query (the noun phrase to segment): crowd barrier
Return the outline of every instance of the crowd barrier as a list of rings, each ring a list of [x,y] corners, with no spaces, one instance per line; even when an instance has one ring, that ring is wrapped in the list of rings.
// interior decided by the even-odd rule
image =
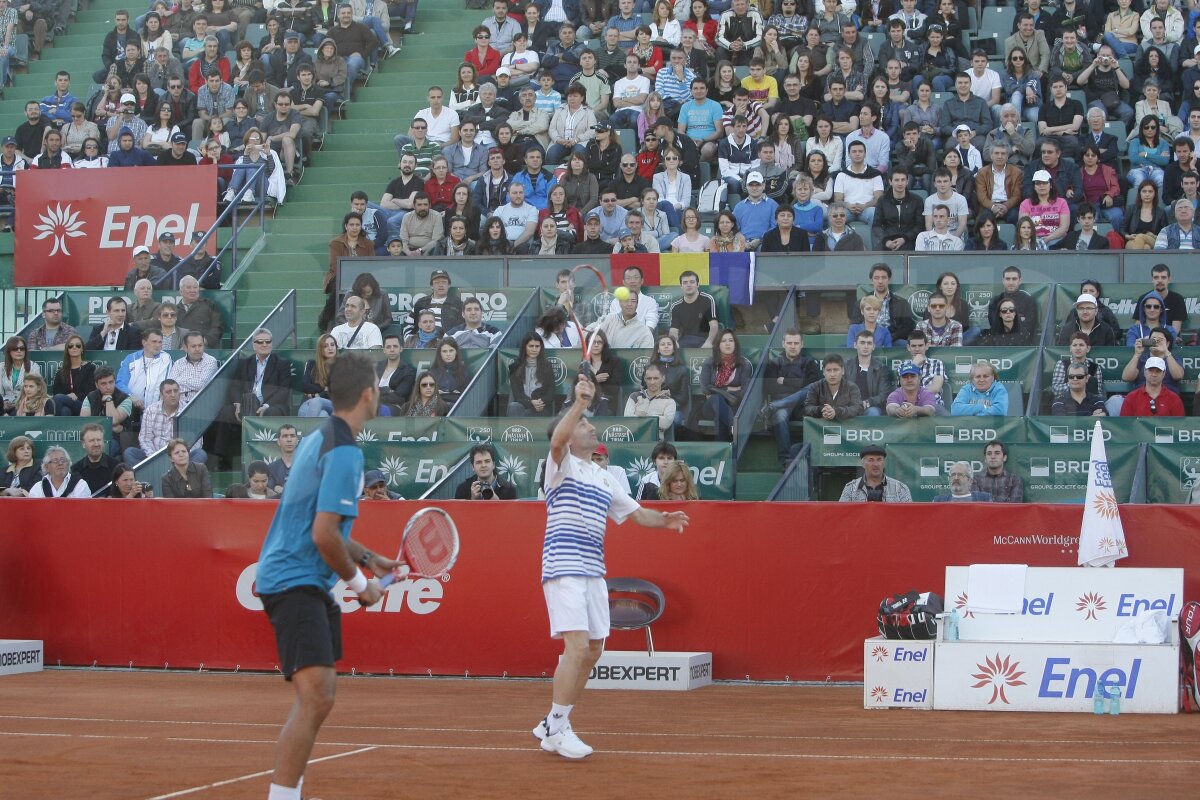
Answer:
[[[655,625],[655,641],[663,650],[712,650],[715,678],[794,681],[861,680],[863,638],[874,634],[879,599],[909,589],[943,591],[945,566],[975,563],[1024,563],[1033,566],[1074,566],[1081,515],[1079,507],[1032,505],[1005,508],[965,504],[950,507],[789,503],[689,503],[691,524],[684,534],[611,525],[606,547],[609,575],[642,577],[663,588],[668,610]],[[273,671],[277,664],[273,636],[253,590],[254,565],[275,504],[246,501],[93,500],[32,501],[5,497],[0,508],[0,632],[4,637],[44,639],[47,664],[55,664],[258,670]],[[547,676],[553,672],[561,645],[549,639],[539,574],[545,508],[536,502],[445,502],[459,525],[463,552],[449,581],[423,580],[395,585],[381,606],[365,611],[343,596],[346,671],[401,674]],[[1200,561],[1200,508],[1141,506],[1121,508],[1131,554],[1119,567],[1176,567]],[[367,546],[387,553],[394,546],[396,533],[422,502],[363,502],[354,535]],[[614,649],[639,649],[645,642],[638,631],[611,638]],[[1200,573],[1187,571],[1185,596],[1200,596]],[[62,569],[64,555],[88,569]],[[714,570],[734,578],[714,581]]]

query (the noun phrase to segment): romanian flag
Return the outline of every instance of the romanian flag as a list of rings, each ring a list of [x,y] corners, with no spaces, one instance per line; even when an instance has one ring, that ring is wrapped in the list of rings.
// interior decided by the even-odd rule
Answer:
[[[709,253],[668,253],[660,256],[660,285],[678,286],[681,274],[686,271],[693,271],[698,275],[700,285],[705,286],[709,284]]]
[[[755,275],[755,253],[710,253],[709,258],[709,285],[723,285],[728,287],[730,304],[749,305],[753,303]]]
[[[611,255],[610,260],[611,273],[609,285],[614,287],[623,285],[623,273],[626,268],[632,266],[638,267],[642,271],[644,286],[656,286],[661,285],[660,274],[660,255],[656,253],[618,253]]]
[[[610,258],[610,287],[623,285],[623,273],[626,267],[635,266],[642,270],[645,286],[678,285],[681,273],[690,270],[696,272],[701,286],[728,286],[730,303],[749,306],[753,301],[755,273],[755,253],[694,253],[636,254],[613,254]]]

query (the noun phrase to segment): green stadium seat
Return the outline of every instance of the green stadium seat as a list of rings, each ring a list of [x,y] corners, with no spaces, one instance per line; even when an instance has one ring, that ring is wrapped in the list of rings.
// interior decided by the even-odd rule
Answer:
[[[1011,33],[1017,10],[1015,5],[1010,6],[989,6],[984,8],[982,18],[979,25],[979,29],[982,35],[998,34],[1002,43]]]
[[[636,154],[639,149],[635,130],[630,129],[619,129],[617,132],[619,142],[624,153],[631,153]]]

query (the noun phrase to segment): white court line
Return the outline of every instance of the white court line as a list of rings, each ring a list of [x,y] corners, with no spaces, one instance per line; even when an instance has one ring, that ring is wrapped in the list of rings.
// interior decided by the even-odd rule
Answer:
[[[786,760],[883,761],[911,761],[912,753],[888,754],[787,753],[765,753],[714,751],[605,749],[599,753],[613,755],[688,758],[722,758]],[[927,760],[948,762],[1080,764],[1183,765],[1200,765],[1200,759],[1181,760],[1175,759],[1032,757],[983,756],[921,756]],[[507,746],[428,745],[352,742],[322,742],[322,746],[355,747],[354,751],[312,760],[310,764],[374,750],[401,750],[458,752],[540,754],[542,750],[532,745],[523,747]],[[196,737],[166,737],[166,741],[193,743],[253,745],[275,746],[278,742],[272,738],[263,740]],[[270,774],[264,771],[218,783],[149,799],[160,800]],[[130,738],[149,738],[148,737],[94,736],[89,738],[123,740]],[[33,736],[74,736],[70,734],[27,734]],[[6,733],[15,736],[26,734]]]
[[[270,775],[273,770],[266,770],[200,786],[190,788],[167,794],[159,795],[148,799],[150,800],[166,800],[191,794],[240,782]],[[309,765],[326,761],[333,760],[366,752],[376,749],[376,746],[367,746],[353,751],[312,759],[307,762]]]
[[[896,741],[894,736],[804,736],[749,734],[735,734],[711,732],[685,732],[585,731],[589,737],[697,738],[757,741],[841,741],[854,742]],[[279,723],[271,723],[183,720],[156,720],[35,715],[0,715],[0,720],[86,722],[145,725],[154,724],[190,726],[241,727],[278,729]],[[327,723],[322,726],[322,730],[376,731],[410,733],[526,734],[529,729],[483,728],[463,728],[408,726],[331,725]],[[1069,744],[1095,745],[1096,739],[972,738],[968,742],[974,744]],[[1200,745],[1200,740],[1175,739],[1162,741],[1138,739],[1134,740],[1108,740],[1106,744],[1125,746],[1163,746]],[[922,737],[922,741],[963,743],[962,737]]]

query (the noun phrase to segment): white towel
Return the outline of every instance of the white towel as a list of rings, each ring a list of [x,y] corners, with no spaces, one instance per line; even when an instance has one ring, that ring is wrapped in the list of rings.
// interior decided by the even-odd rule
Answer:
[[[967,609],[972,612],[983,613],[1012,614],[1020,613],[1024,598],[1025,576],[1028,565],[1018,564],[971,564],[968,570],[967,593]]]
[[[1126,620],[1116,633],[1113,640],[1116,643],[1163,644],[1170,642],[1169,622],[1165,611],[1148,611],[1140,612],[1134,619]]]

